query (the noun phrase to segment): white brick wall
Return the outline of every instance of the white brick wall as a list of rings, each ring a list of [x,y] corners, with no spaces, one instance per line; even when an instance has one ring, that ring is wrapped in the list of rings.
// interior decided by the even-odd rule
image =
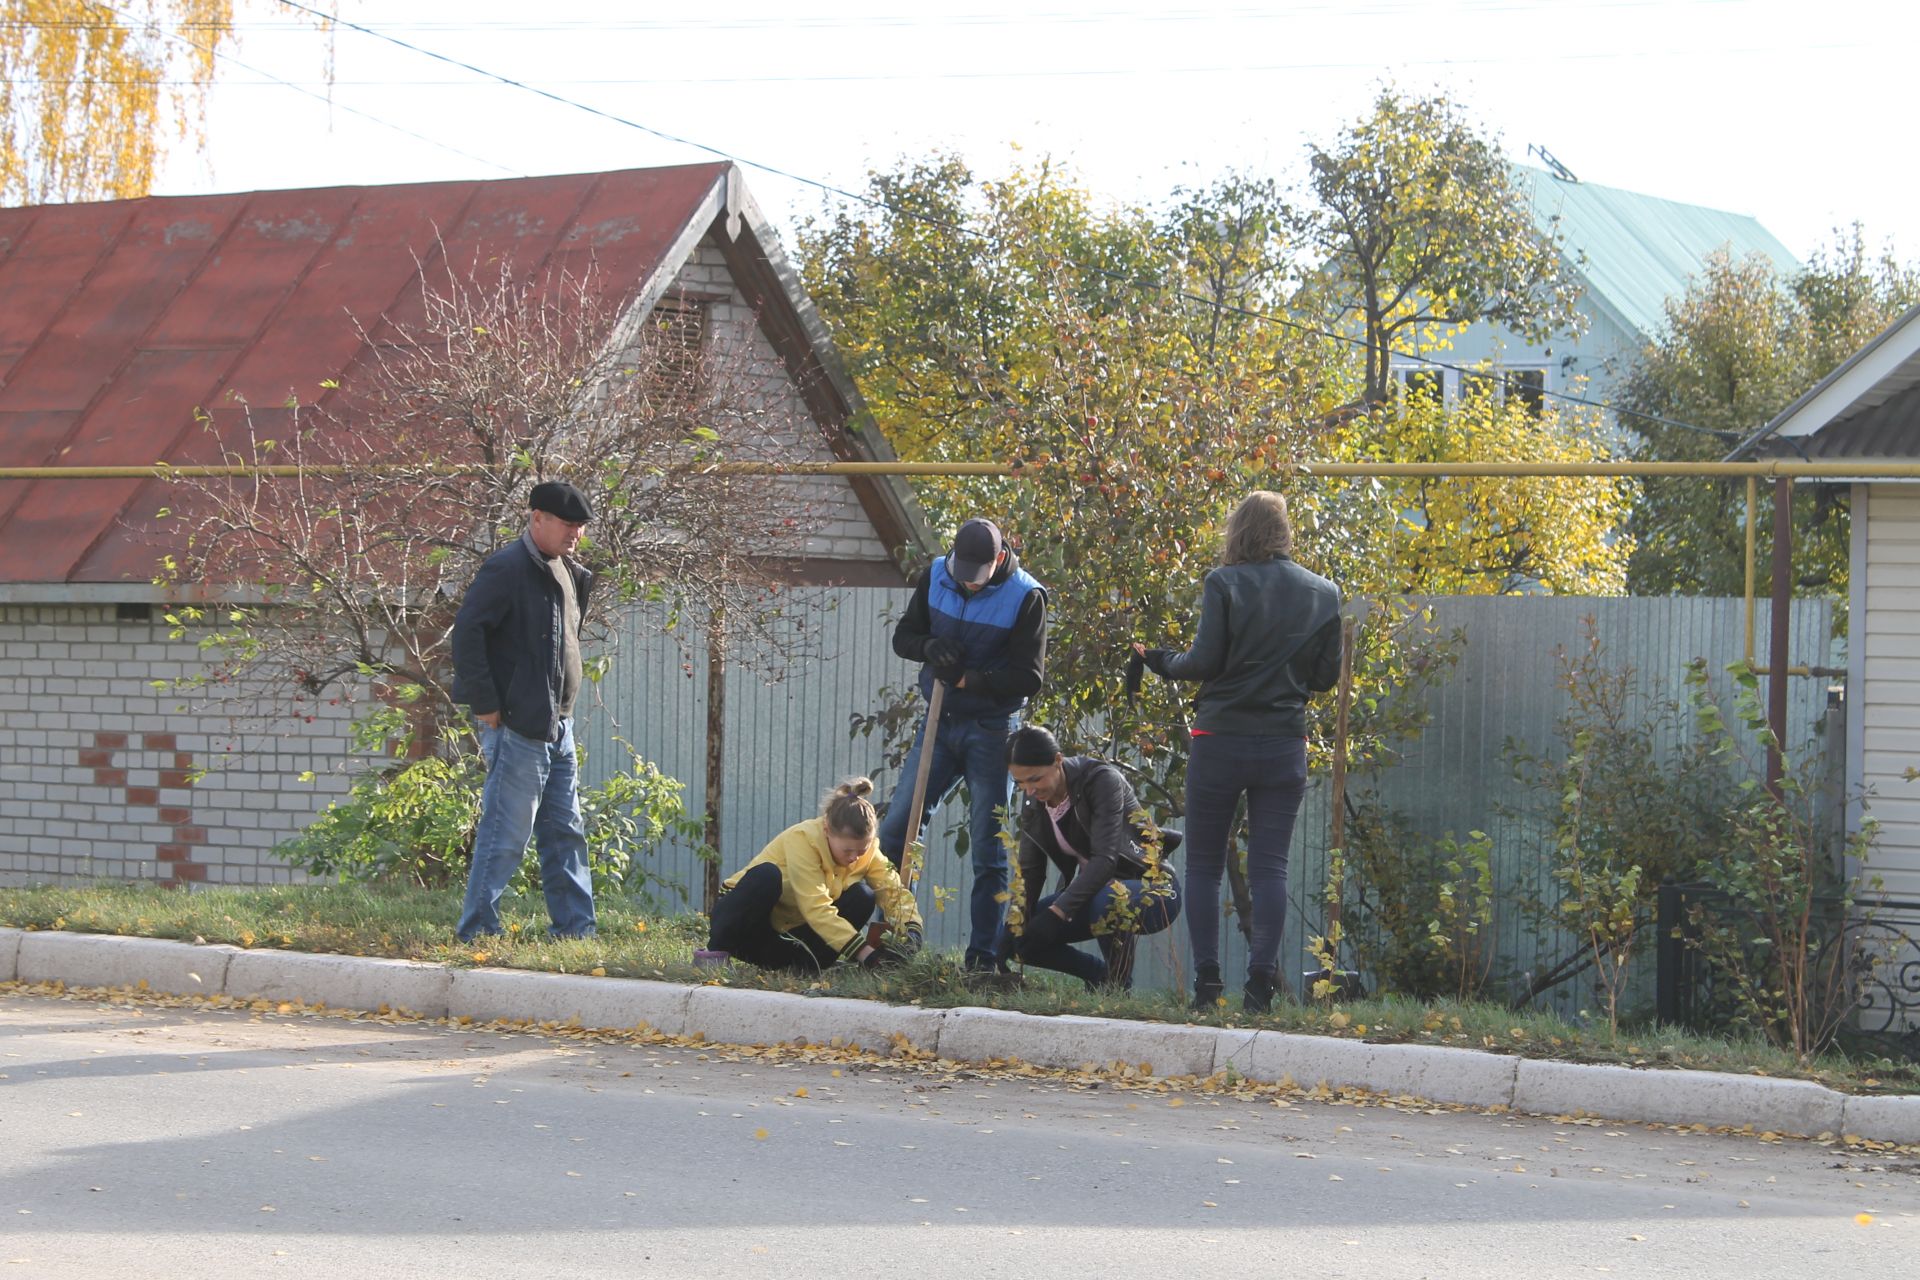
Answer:
[[[743,342],[758,393],[766,398],[772,420],[792,424],[783,442],[783,453],[798,460],[833,461],[833,457],[778,355],[735,286],[718,247],[710,235],[702,241],[669,289],[728,299],[708,306],[708,339],[726,351],[738,350]],[[804,544],[804,554],[810,557],[892,563],[888,551],[874,531],[849,481],[842,477],[819,477],[780,482],[796,508],[806,512],[812,528]]]
[[[273,845],[302,828],[347,786],[346,709],[315,706],[314,718],[269,735],[237,718],[234,705],[199,706],[199,700],[151,685],[203,666],[193,639],[172,640],[163,618],[119,622],[113,605],[0,605],[0,871],[0,883],[28,883],[56,879],[152,880],[173,883],[288,883],[300,877],[272,854]],[[311,769],[316,782],[299,783],[296,775]]]

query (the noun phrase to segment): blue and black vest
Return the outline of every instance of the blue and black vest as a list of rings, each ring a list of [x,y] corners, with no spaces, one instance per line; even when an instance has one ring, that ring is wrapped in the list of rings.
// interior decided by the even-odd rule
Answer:
[[[990,584],[970,596],[961,591],[948,573],[946,556],[934,563],[928,578],[929,635],[957,641],[963,650],[963,668],[988,673],[1005,666],[1012,632],[1021,607],[1031,592],[1045,590],[1038,580],[1017,565],[1004,580]],[[1025,698],[993,698],[965,689],[949,687],[943,705],[943,714],[962,718],[1012,714],[1024,706]],[[918,684],[923,697],[930,698],[934,679],[931,666],[922,665]]]

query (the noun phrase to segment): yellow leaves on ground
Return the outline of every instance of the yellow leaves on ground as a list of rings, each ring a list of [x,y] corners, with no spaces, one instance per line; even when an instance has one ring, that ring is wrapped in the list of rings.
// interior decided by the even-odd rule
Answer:
[[[769,1134],[768,1130],[764,1128],[757,1128],[752,1135],[755,1140],[764,1140],[768,1138]]]

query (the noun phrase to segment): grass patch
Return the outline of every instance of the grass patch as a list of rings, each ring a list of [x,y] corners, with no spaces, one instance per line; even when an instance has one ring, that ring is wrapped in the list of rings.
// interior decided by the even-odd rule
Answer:
[[[878,974],[843,965],[815,978],[792,977],[733,964],[721,977],[691,964],[691,951],[705,942],[705,920],[695,915],[660,917],[607,897],[598,901],[599,937],[585,940],[549,940],[542,903],[503,902],[506,936],[467,946],[452,937],[460,902],[456,892],[345,885],[233,888],[186,892],[151,886],[118,884],[0,889],[0,925],[318,952],[405,958],[463,967],[488,965],[539,971],[641,978],[886,1000],[935,1008],[980,1005],[1042,1015],[1069,1014],[1260,1028],[1396,1043],[1444,1045],[1571,1061],[1698,1069],[1809,1079],[1852,1092],[1920,1092],[1920,1067],[1830,1052],[1806,1066],[1760,1039],[1706,1036],[1660,1027],[1625,1026],[1616,1040],[1599,1024],[1585,1028],[1545,1011],[1515,1011],[1498,1004],[1416,1001],[1392,996],[1331,1006],[1280,1004],[1268,1015],[1245,1015],[1234,1002],[1204,1013],[1190,1011],[1182,994],[1164,990],[1096,994],[1063,975],[1028,969],[1025,990],[991,993],[968,990],[956,954],[926,952],[902,969]]]

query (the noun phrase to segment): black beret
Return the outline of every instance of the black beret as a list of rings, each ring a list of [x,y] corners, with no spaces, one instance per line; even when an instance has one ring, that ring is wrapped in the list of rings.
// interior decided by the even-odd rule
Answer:
[[[572,484],[560,481],[550,481],[534,485],[529,496],[529,509],[546,512],[570,523],[584,524],[592,518],[591,509],[583,493]]]

